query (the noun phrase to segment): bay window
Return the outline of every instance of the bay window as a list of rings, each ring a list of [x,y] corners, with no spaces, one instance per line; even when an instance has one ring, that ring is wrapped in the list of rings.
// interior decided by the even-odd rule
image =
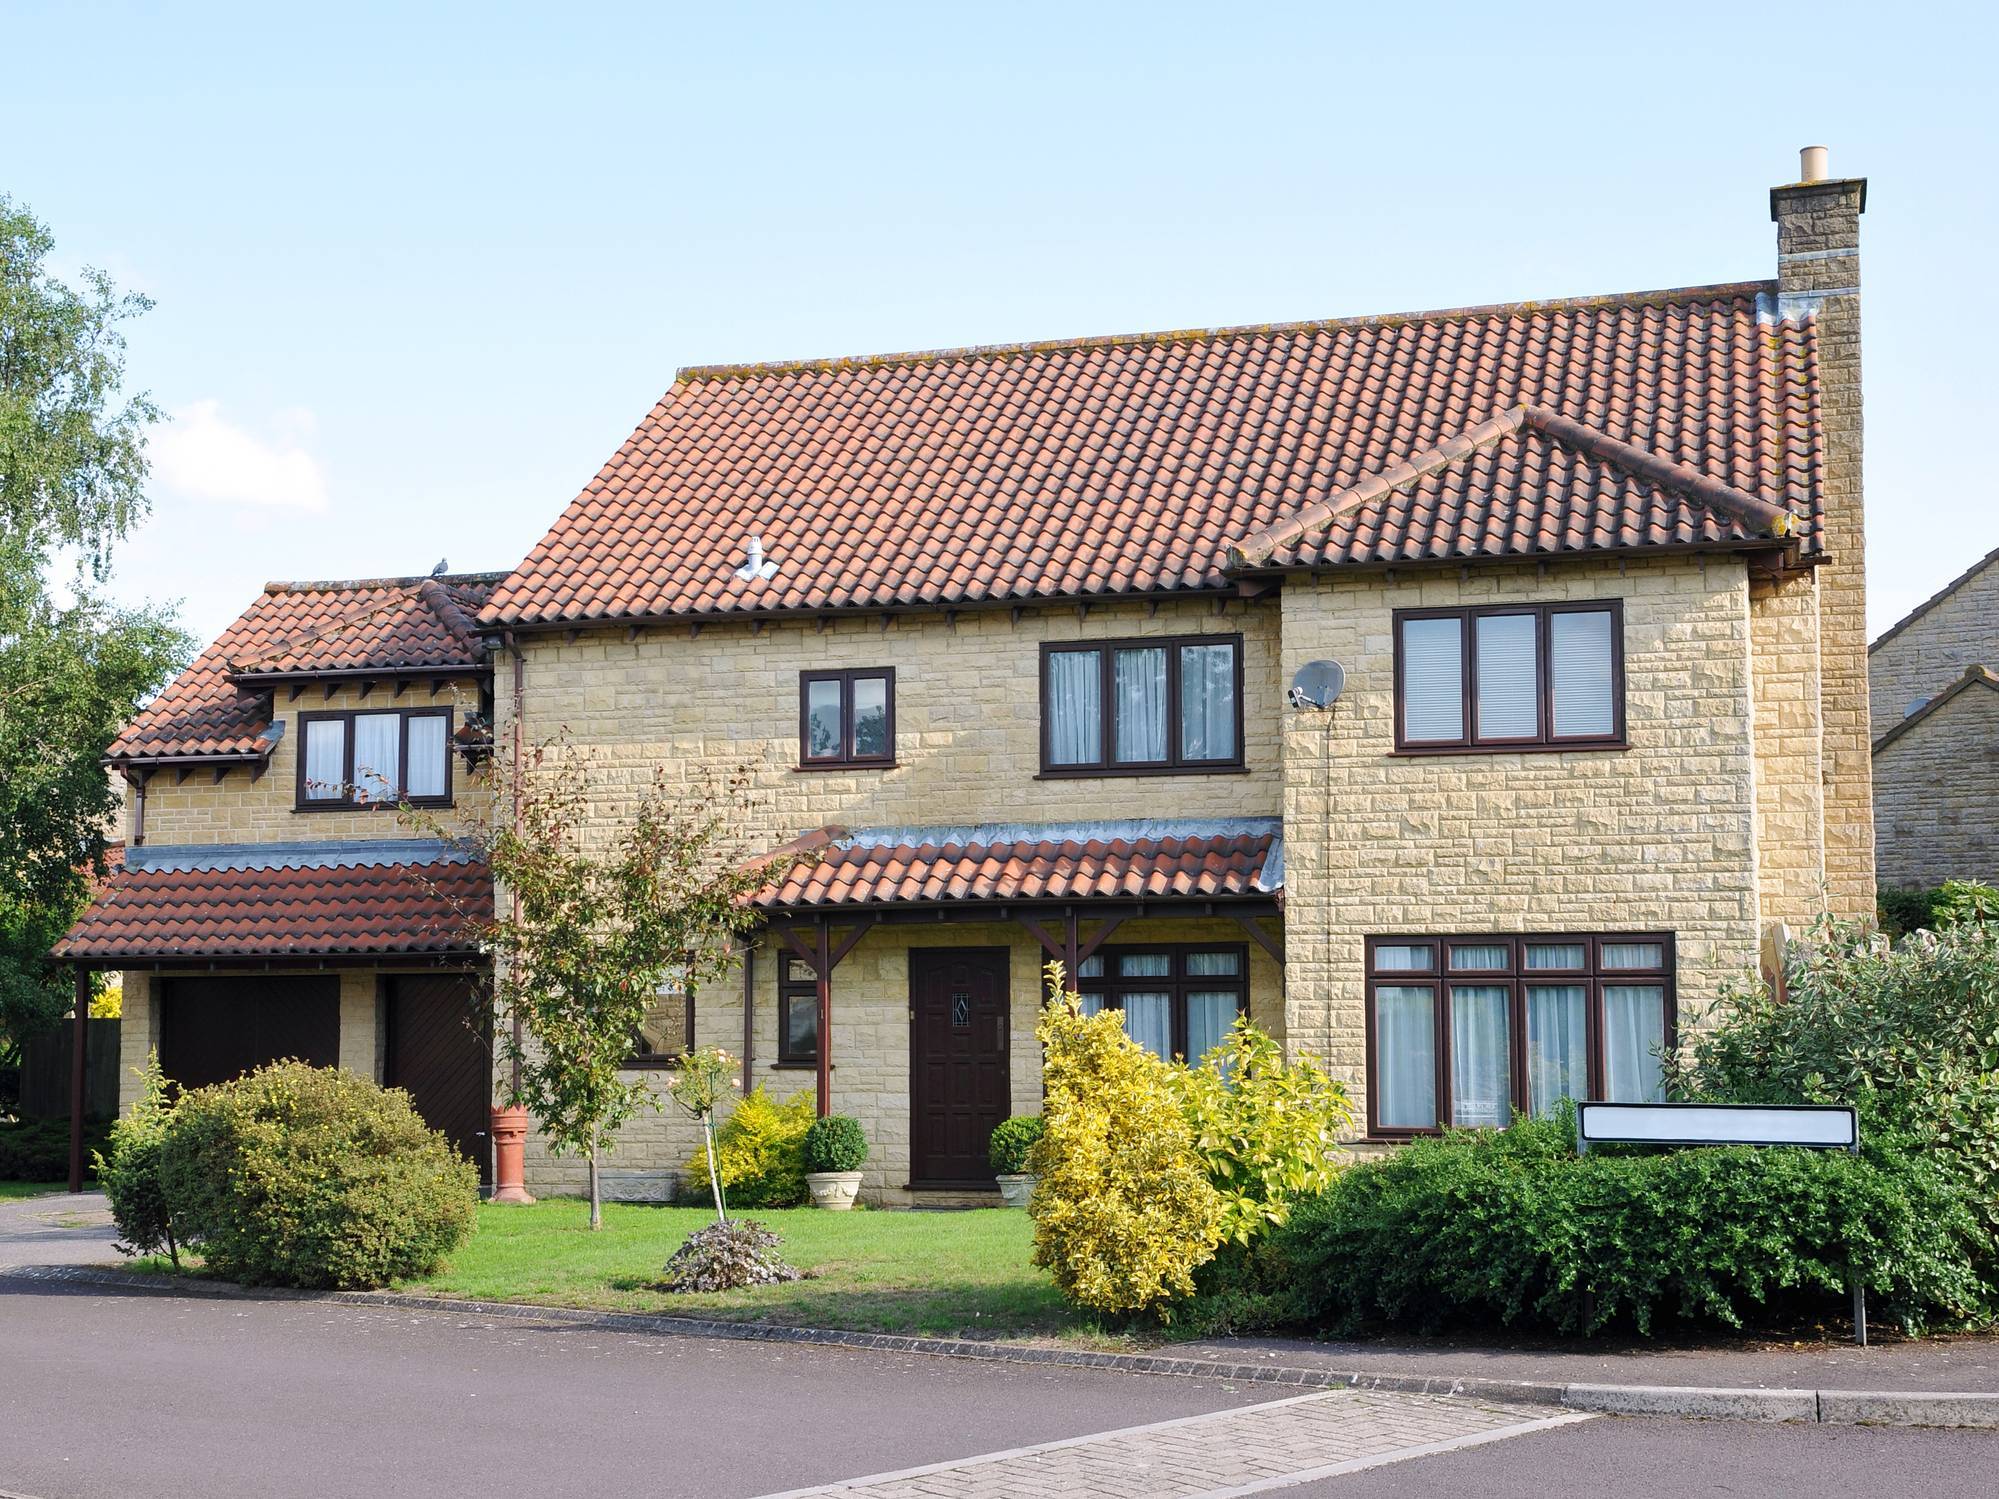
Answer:
[[[1044,645],[1041,683],[1043,775],[1134,775],[1243,768],[1241,636],[1234,634]]]
[[[1395,616],[1395,745],[1399,752],[1621,747],[1625,734],[1621,603],[1613,600],[1589,603],[1398,611]]]

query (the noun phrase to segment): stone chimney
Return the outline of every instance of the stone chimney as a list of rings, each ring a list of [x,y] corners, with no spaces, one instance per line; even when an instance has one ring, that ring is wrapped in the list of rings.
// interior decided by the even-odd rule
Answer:
[[[1876,913],[1865,581],[1859,227],[1868,189],[1865,178],[1832,178],[1825,146],[1809,146],[1801,151],[1800,181],[1770,189],[1770,208],[1778,237],[1777,316],[1785,320],[1813,320],[1816,327],[1819,415],[1824,441],[1822,486],[1827,560],[1818,570],[1826,873],[1829,906],[1840,917],[1871,920]]]

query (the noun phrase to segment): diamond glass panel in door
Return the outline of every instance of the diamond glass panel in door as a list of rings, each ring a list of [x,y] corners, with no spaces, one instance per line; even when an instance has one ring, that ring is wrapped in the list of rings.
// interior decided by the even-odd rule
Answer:
[[[1528,1090],[1530,1113],[1535,1117],[1546,1117],[1562,1098],[1581,1100],[1587,1097],[1587,1073],[1586,986],[1581,984],[1529,984],[1525,991]]]
[[[384,802],[396,800],[400,794],[401,777],[400,752],[402,717],[396,713],[356,714],[354,721],[354,777],[357,801]]]
[[[1476,618],[1477,735],[1481,740],[1530,739],[1539,733],[1539,695],[1536,650],[1537,618],[1532,614],[1481,615]]]
[[[1051,651],[1046,658],[1049,763],[1053,765],[1090,765],[1102,762],[1101,654],[1097,651]]]
[[[341,719],[307,720],[304,735],[304,798],[311,801],[342,801],[346,799],[345,767],[346,723]]]
[[[1435,996],[1428,985],[1378,985],[1374,995],[1375,1037],[1374,1069],[1379,1126],[1394,1129],[1429,1129],[1437,1126]]]
[[[447,790],[447,719],[442,715],[413,715],[408,720],[407,730],[409,762],[404,792],[412,799],[435,799],[445,797]]]
[[[842,756],[841,696],[843,686],[838,679],[809,681],[806,690],[805,750],[807,759],[836,759]]]
[[[1455,618],[1401,620],[1403,738],[1410,743],[1459,741],[1464,738],[1462,620]]]
[[[1159,763],[1167,760],[1166,711],[1167,658],[1165,648],[1146,647],[1116,650],[1113,663],[1115,702],[1114,759],[1121,764]]]
[[[886,677],[854,677],[852,684],[853,741],[850,754],[856,759],[886,759],[891,753],[888,730],[888,683]]]
[[[1665,1094],[1660,1054],[1664,1043],[1665,1019],[1665,990],[1660,984],[1605,984],[1602,988],[1606,1100],[1621,1103],[1664,1102]]]
[[[1185,761],[1233,761],[1237,755],[1235,686],[1236,674],[1236,649],[1233,643],[1214,645],[1192,645],[1180,647],[1180,756]]]
[[[1555,738],[1609,737],[1615,730],[1614,680],[1611,613],[1607,611],[1563,611],[1549,615],[1549,660],[1553,723],[1550,731]]]
[[[1463,1126],[1505,1127],[1511,1115],[1510,993],[1503,985],[1453,985],[1450,990],[1452,1103],[1452,1123]]]

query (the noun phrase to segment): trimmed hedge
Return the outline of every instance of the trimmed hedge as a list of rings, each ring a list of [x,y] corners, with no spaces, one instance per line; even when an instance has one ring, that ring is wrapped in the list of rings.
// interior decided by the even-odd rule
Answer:
[[[27,1119],[0,1123],[0,1180],[50,1183],[67,1182],[69,1166],[70,1130],[68,1119]],[[87,1169],[107,1140],[109,1126],[105,1121],[85,1120],[85,1156]]]

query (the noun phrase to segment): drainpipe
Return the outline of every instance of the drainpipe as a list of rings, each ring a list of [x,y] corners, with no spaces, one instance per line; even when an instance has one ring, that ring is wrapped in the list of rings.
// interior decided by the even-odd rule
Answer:
[[[515,788],[511,812],[514,832],[518,839],[521,830],[519,787],[522,765],[524,703],[525,697],[524,672],[524,655],[510,630],[503,638],[512,662],[513,707],[511,729],[511,750]],[[512,1096],[517,1099],[522,1080],[520,1054],[524,1038],[523,1022],[516,1007],[511,1016],[514,1055],[511,1080]],[[518,921],[520,910],[518,894],[510,890],[509,895],[512,918]]]
[[[754,1047],[755,949],[752,941],[746,938],[743,949],[743,1044],[741,1089],[745,1097],[751,1091]]]
[[[133,787],[133,827],[130,846],[139,847],[145,844],[145,819],[147,786],[150,776],[142,771],[128,777],[128,783]]]

